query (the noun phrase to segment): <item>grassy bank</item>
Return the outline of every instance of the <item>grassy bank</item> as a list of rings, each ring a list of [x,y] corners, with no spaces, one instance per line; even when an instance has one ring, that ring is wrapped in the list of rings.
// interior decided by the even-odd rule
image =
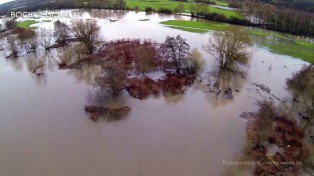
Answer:
[[[299,39],[294,39],[286,35],[281,33],[258,29],[254,28],[240,27],[247,31],[249,35],[251,35],[255,42],[260,46],[268,48],[271,52],[279,54],[286,55],[293,57],[298,58],[311,63],[314,63],[314,43],[309,43]],[[205,33],[209,31],[223,31],[227,29],[231,25],[222,23],[210,22],[212,21],[205,22],[189,21],[174,20],[167,21],[160,23],[172,28],[190,32],[199,33]],[[239,27],[241,26],[236,26]]]
[[[128,8],[133,9],[145,10],[146,7],[151,7],[155,10],[157,11],[158,10],[162,7],[172,10],[173,10],[181,3],[184,5],[184,9],[185,11],[189,11],[189,9],[192,4],[193,3],[185,2],[179,2],[177,1],[167,0],[126,0],[126,4]],[[208,6],[208,12],[211,13],[223,14],[224,15],[228,18],[232,17],[230,16],[237,17],[241,17],[240,14],[234,11],[220,9],[210,6]],[[227,6],[228,4],[224,2],[218,1],[217,0],[217,5]]]
[[[213,1],[217,4],[216,5],[227,7],[229,6],[229,3],[226,1],[219,1],[215,0]]]
[[[26,21],[22,21],[17,24],[17,27],[25,29],[29,29],[33,27],[29,27],[33,24],[35,24],[39,22],[35,20],[24,20]]]

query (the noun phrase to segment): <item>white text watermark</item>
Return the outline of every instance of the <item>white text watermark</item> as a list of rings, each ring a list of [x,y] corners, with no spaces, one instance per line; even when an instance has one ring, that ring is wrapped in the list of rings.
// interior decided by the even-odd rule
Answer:
[[[11,12],[11,18],[51,18],[55,19],[62,18],[79,18],[83,16],[83,13],[70,11],[63,12],[49,11],[42,11],[38,12]]]
[[[224,159],[223,164],[223,165],[232,166],[239,166],[243,165],[241,166],[250,165],[300,165],[301,167],[302,163],[303,162],[292,162],[294,161],[287,162],[289,161],[285,162],[281,162],[273,161],[266,162],[252,161],[225,161]]]

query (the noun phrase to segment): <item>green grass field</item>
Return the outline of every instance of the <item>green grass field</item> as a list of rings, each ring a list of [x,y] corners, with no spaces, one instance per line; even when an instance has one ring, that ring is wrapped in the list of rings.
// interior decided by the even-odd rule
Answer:
[[[191,32],[200,33],[208,32],[208,30],[217,31],[222,31],[226,29],[229,25],[228,24],[212,22],[208,21],[209,22],[188,21],[180,20],[171,20],[169,21],[164,22],[160,23],[168,26],[170,26],[169,27],[183,30]]]
[[[258,45],[268,48],[271,52],[279,54],[286,55],[293,57],[298,58],[311,63],[314,63],[314,43],[309,43],[299,39],[291,38],[291,36],[282,33],[252,28],[237,26],[242,28],[248,32],[248,33]],[[166,21],[161,23],[169,27],[189,32],[200,33],[205,33],[209,31],[223,31],[232,25],[222,23],[218,23],[209,21],[204,22],[190,21],[175,20]]]
[[[33,24],[35,24],[39,22],[35,20],[24,20],[26,21],[19,22],[17,25],[17,27],[25,29],[29,29],[32,27],[29,27]]]
[[[128,8],[132,9],[136,9],[137,8],[140,10],[145,10],[146,7],[151,7],[155,10],[157,11],[158,10],[162,7],[167,8],[171,10],[174,10],[181,2],[169,0],[126,0],[126,4]],[[241,15],[238,13],[234,11],[219,9],[214,7],[208,6],[208,12],[213,13],[215,12],[216,13],[225,15],[228,19],[229,18],[232,16],[241,18]],[[187,2],[183,2],[184,7],[185,11],[189,11],[189,9],[192,4],[192,3]],[[223,2],[217,1],[217,4],[220,4],[224,6],[228,5],[227,3]]]

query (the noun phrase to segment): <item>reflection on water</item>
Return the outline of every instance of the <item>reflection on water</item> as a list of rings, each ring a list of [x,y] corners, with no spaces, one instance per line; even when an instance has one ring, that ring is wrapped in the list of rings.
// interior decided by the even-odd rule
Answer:
[[[167,104],[175,104],[183,100],[185,94],[184,92],[182,93],[175,93],[167,92],[163,92],[164,99]]]
[[[241,91],[242,88],[246,81],[247,75],[246,71],[237,67],[232,68],[234,69],[216,69],[209,73],[208,76],[201,81],[197,81],[195,85],[194,84],[194,89],[199,90],[200,90],[205,93],[208,101],[214,107],[222,106],[227,104],[230,103],[234,103],[237,96]]]
[[[17,57],[15,58],[10,58],[6,59],[7,63],[18,72],[21,72],[23,68],[23,60]]]
[[[87,84],[91,84],[95,82],[95,78],[96,78],[100,75],[102,68],[101,66],[97,65],[89,64],[85,64],[83,68],[81,69],[70,69],[68,72],[68,74],[73,76],[77,81],[81,81],[87,83]]]
[[[64,63],[68,65],[74,63],[75,63],[80,60],[83,56],[85,56],[86,51],[85,47],[82,44],[74,43],[70,46],[64,47],[58,49],[57,57],[59,58],[60,63]]]
[[[35,53],[31,53],[33,54],[29,54],[25,60],[26,64],[26,66],[29,72],[37,75],[42,74],[44,71],[43,67],[45,66],[45,60],[42,56],[41,58]]]

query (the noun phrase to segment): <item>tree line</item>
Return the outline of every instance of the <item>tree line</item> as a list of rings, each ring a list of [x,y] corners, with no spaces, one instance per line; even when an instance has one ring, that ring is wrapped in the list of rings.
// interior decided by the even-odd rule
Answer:
[[[314,36],[314,14],[290,8],[284,8],[282,9],[270,4],[251,2],[247,2],[244,8],[247,15],[251,23],[255,24],[256,26],[272,30],[294,34],[298,35],[302,35],[311,37]]]
[[[282,8],[291,8],[306,11],[310,12],[314,12],[314,1],[312,0],[259,0],[259,2],[268,3],[276,6]]]

